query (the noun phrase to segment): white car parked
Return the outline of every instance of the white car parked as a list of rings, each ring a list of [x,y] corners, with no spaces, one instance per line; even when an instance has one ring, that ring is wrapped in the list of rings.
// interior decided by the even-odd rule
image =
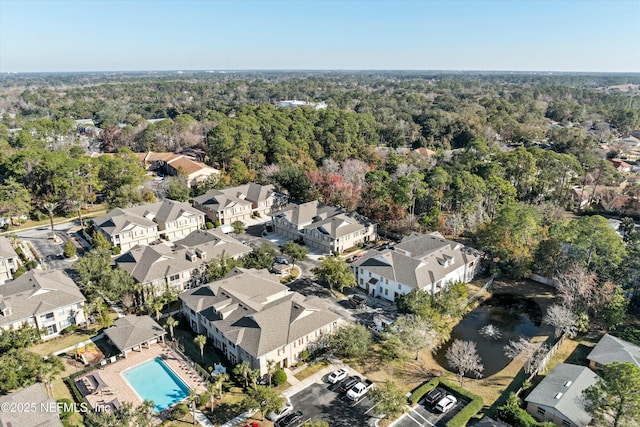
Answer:
[[[335,371],[330,374],[329,375],[327,379],[331,384],[335,384],[342,380],[346,378],[349,374],[347,369],[342,368]]]
[[[267,419],[273,422],[274,422],[279,419],[292,412],[293,411],[293,407],[291,403],[287,402],[285,402],[281,410],[277,412],[271,412],[267,415]]]
[[[440,412],[445,413],[455,406],[457,404],[457,400],[454,396],[450,395],[447,395],[447,396],[443,398],[436,404],[435,409],[436,410]]]

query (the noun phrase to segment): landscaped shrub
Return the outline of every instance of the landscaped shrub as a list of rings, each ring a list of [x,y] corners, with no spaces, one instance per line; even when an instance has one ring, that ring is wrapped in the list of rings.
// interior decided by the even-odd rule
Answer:
[[[439,378],[434,378],[429,381],[423,384],[414,390],[410,396],[408,400],[409,400],[410,405],[414,405],[427,393],[436,387],[440,382]]]
[[[304,362],[306,362],[308,359],[309,361],[310,354],[308,350],[303,350],[300,355],[299,359]]]
[[[67,327],[61,330],[60,333],[60,334],[64,335],[69,334],[75,332],[78,328],[77,324],[72,324]]]
[[[71,240],[67,240],[64,246],[63,254],[66,258],[70,258],[76,255],[77,251],[76,247]]]
[[[74,403],[71,399],[65,398],[61,398],[63,399],[58,399],[57,402],[59,403],[58,408],[60,409],[60,413],[59,416],[62,421],[64,421],[68,419],[70,415],[74,412],[72,408],[74,407],[73,403]]]
[[[211,394],[209,392],[205,392],[199,396],[198,399],[197,403],[199,407],[203,406],[209,403],[211,398]]]
[[[448,382],[440,381],[443,385],[464,397],[469,399],[469,403],[450,420],[446,424],[447,427],[462,427],[466,426],[470,419],[478,413],[483,408],[483,401],[482,397],[474,394],[463,388]]]
[[[115,255],[119,255],[121,252],[121,248],[117,246],[113,246],[111,249],[112,254]]]
[[[178,420],[183,418],[189,413],[189,409],[187,405],[182,403],[176,405],[173,409],[171,413],[171,418],[174,420]]]
[[[514,427],[554,427],[556,424],[549,422],[537,422],[530,414],[520,407],[520,400],[513,392],[509,396],[505,405],[498,407],[497,413],[498,418],[508,423]]]
[[[274,372],[272,379],[272,383],[276,386],[283,384],[287,381],[287,376],[284,370],[280,369],[279,369]]]
[[[208,221],[206,221],[205,224],[205,228],[209,230],[209,229],[213,229],[214,228],[214,224],[212,222]]]

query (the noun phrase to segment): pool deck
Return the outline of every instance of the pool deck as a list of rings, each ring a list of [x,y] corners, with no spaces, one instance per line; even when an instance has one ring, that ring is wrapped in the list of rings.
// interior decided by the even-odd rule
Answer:
[[[170,369],[189,387],[200,393],[205,391],[205,383],[191,366],[180,356],[164,344],[151,344],[149,349],[145,348],[141,351],[131,351],[127,353],[127,357],[120,359],[114,363],[108,364],[93,372],[97,372],[108,386],[109,390],[85,396],[92,407],[103,405],[116,398],[122,402],[132,402],[135,406],[143,402],[122,375],[122,371],[136,366],[155,358],[161,358]]]

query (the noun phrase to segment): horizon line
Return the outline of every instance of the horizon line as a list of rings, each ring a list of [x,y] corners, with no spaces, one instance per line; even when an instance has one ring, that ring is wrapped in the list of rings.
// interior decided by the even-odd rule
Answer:
[[[249,68],[191,69],[178,69],[150,69],[108,70],[95,70],[39,71],[8,71],[0,70],[0,75],[31,74],[78,74],[101,73],[217,73],[269,72],[332,72],[336,73],[353,72],[423,72],[446,73],[507,73],[516,74],[521,73],[532,74],[536,73],[543,74],[557,73],[564,74],[640,74],[640,70],[636,71],[596,71],[592,70],[584,71],[572,70],[568,71],[552,70],[520,70],[498,69],[416,69],[409,68],[407,69],[379,68],[358,68],[350,69],[346,68],[342,69],[338,68],[316,69],[311,68],[307,69],[302,68],[298,69],[294,68],[289,69],[285,68]]]

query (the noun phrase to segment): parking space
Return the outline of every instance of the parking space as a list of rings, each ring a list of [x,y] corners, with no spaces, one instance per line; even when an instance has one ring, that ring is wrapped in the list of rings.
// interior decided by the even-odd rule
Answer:
[[[458,401],[454,407],[444,414],[441,413],[426,405],[422,399],[411,411],[406,413],[394,423],[394,427],[414,427],[418,426],[431,427],[444,427],[448,421],[456,415],[469,402],[456,395]]]
[[[374,404],[372,400],[365,395],[361,400],[354,402],[347,398],[344,394],[339,392],[338,388],[339,384],[331,385],[327,383],[314,383],[289,398],[296,411],[297,410],[303,411],[304,416],[302,421],[313,419],[326,421],[331,427],[363,426],[372,425],[377,419],[373,413]]]

